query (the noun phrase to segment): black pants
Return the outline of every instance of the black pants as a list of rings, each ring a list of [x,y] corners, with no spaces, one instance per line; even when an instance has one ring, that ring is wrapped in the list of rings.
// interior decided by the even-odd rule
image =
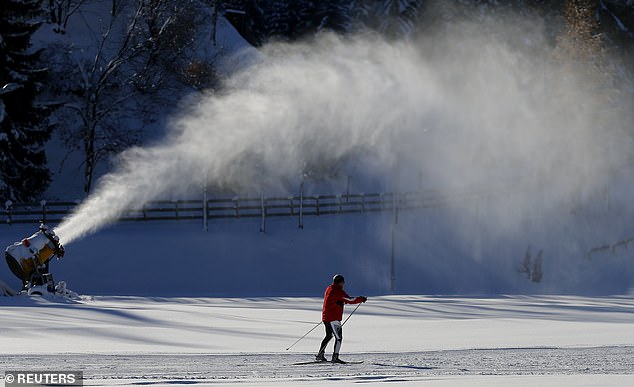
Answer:
[[[333,321],[331,322],[324,322],[325,327],[326,335],[322,341],[319,352],[319,354],[324,354],[326,347],[334,335],[335,339],[334,354],[339,354],[343,338],[342,333],[342,327],[340,321]]]

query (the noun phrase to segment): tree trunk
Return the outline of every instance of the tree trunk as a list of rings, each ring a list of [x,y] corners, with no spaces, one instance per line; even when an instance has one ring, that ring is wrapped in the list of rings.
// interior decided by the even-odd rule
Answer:
[[[93,178],[95,162],[95,156],[94,135],[90,136],[86,139],[85,146],[86,165],[85,169],[84,180],[84,191],[87,195],[90,191],[91,187]],[[94,134],[94,129],[90,131]]]
[[[90,104],[90,119],[87,123],[87,131],[84,140],[85,162],[86,164],[84,176],[84,191],[87,195],[91,189],[96,161],[95,145],[95,141],[97,121],[97,99],[95,95]]]

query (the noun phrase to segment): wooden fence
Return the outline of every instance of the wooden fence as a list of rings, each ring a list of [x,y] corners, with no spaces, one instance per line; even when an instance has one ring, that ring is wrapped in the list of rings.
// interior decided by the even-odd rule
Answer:
[[[206,222],[214,219],[233,218],[261,218],[264,226],[265,219],[271,217],[298,217],[301,228],[303,216],[316,216],[336,214],[372,213],[445,206],[465,195],[444,196],[430,191],[428,192],[410,192],[400,193],[323,195],[311,196],[214,198],[206,200],[180,200],[168,201],[164,200],[148,202],[143,208],[125,211],[120,218],[121,221],[183,220],[200,219]],[[80,202],[49,202],[43,201],[39,203],[6,203],[0,222],[5,224],[36,223],[40,221],[53,224],[58,223],[73,212]]]

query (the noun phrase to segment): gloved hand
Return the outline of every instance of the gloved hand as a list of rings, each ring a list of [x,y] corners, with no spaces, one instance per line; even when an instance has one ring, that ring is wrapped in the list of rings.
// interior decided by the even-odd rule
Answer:
[[[359,302],[365,303],[367,301],[367,297],[363,296],[358,296],[357,299],[357,301],[361,301]]]

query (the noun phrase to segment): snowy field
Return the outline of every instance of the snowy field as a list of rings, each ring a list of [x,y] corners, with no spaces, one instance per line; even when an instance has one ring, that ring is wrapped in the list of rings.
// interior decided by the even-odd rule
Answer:
[[[630,139],[619,130],[629,128],[629,110],[621,117],[588,87],[578,87],[573,74],[562,78],[549,53],[544,59],[534,46],[525,54],[491,42],[488,34],[458,34],[459,44],[453,47],[451,34],[430,40],[432,51],[362,39],[316,39],[314,44],[253,50],[226,21],[220,21],[216,47],[208,47],[208,26],[192,47],[198,61],[215,60],[220,49],[230,53],[216,63],[220,75],[229,77],[226,93],[211,93],[200,100],[186,99],[151,117],[143,135],[146,148],[126,153],[120,173],[92,191],[87,206],[60,229],[67,256],[51,265],[53,276],[84,296],[75,301],[52,297],[0,297],[0,364],[4,371],[84,371],[86,386],[323,386],[327,385],[486,386],[634,386],[634,241]],[[382,214],[254,219],[211,219],[205,233],[200,221],[108,224],[128,209],[151,199],[181,199],[182,189],[203,191],[201,186],[239,188],[250,196],[300,194],[310,195],[352,193],[425,190],[466,197],[449,206]],[[323,336],[320,295],[336,271],[346,276],[349,294],[370,296],[345,325],[341,358],[362,364],[296,364],[311,361]],[[69,24],[64,37],[41,29],[34,47],[46,47],[67,40],[73,44],[72,66],[95,56],[96,47],[117,51],[92,39],[106,2],[91,1]],[[61,165],[46,199],[83,197],[83,180],[77,175],[84,158],[66,153],[57,136],[52,141],[49,166]],[[36,224],[8,224],[0,226],[0,249],[34,233]],[[338,181],[322,182],[320,175],[350,157]],[[21,283],[0,263],[0,279],[15,288]],[[541,33],[527,34],[521,39],[540,46]],[[495,296],[424,296],[419,294],[491,294]],[[288,351],[288,347],[317,324],[318,328]],[[104,114],[119,114],[125,107],[107,106]],[[74,127],[73,119],[61,117],[60,126]],[[557,96],[553,103],[542,103],[543,95]],[[167,91],[174,100],[185,91]],[[201,200],[203,192],[187,192]],[[141,125],[135,119],[120,125]]]
[[[4,370],[84,370],[87,385],[110,386],[246,385],[251,386],[301,385],[380,385],[384,383],[409,385],[548,386],[634,386],[634,336],[632,332],[634,300],[630,297],[527,296],[468,297],[400,296],[373,297],[360,307],[344,327],[343,359],[365,361],[360,365],[291,364],[311,360],[323,333],[321,326],[289,351],[284,350],[320,320],[321,298],[211,298],[87,297],[75,302],[58,299],[0,297],[0,319],[3,323],[0,362]],[[348,306],[346,315],[354,309]]]

